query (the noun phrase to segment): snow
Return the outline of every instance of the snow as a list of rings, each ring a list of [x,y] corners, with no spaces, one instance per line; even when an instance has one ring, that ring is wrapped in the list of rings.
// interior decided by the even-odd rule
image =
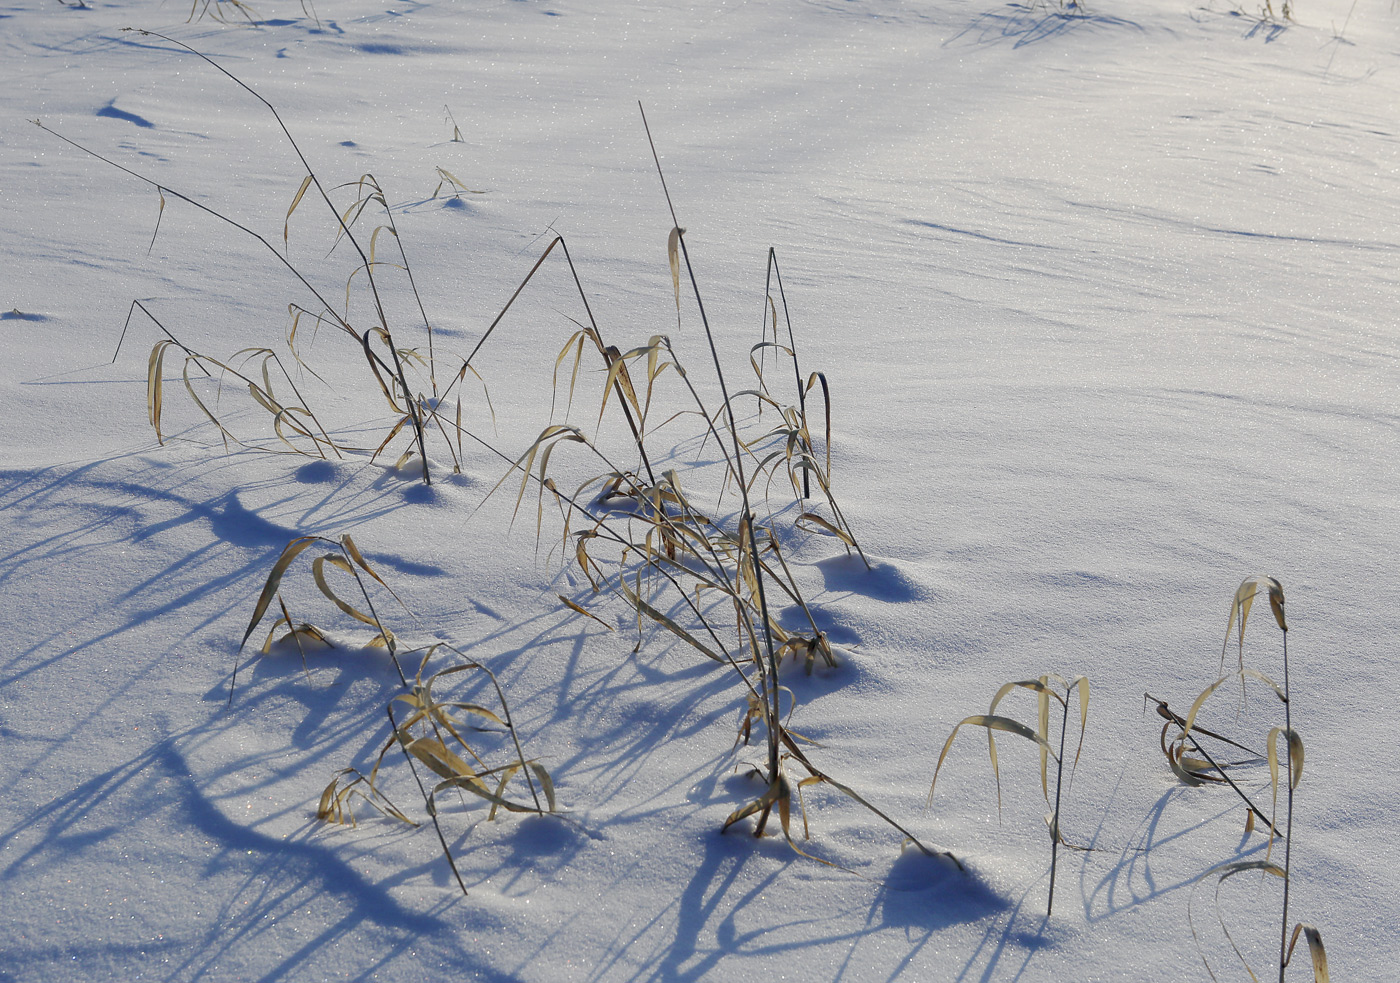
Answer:
[[[1216,913],[1213,866],[1266,854],[1229,789],[1184,787],[1162,759],[1149,693],[1182,710],[1216,675],[1231,596],[1246,575],[1276,575],[1287,590],[1293,723],[1308,747],[1293,823],[1291,917],[1320,927],[1336,979],[1385,979],[1400,953],[1393,832],[1400,782],[1383,710],[1396,705],[1399,410],[1394,382],[1400,18],[1387,4],[1300,0],[1291,23],[1218,2],[1100,0],[1080,10],[973,0],[767,0],[763,3],[371,2],[262,0],[257,28],[167,3],[0,2],[0,259],[6,272],[0,302],[0,618],[12,643],[0,661],[0,980],[138,979],[815,980],[1150,980],[1242,977]],[[310,193],[287,219],[304,172],[266,107],[196,57],[130,26],[190,44],[269,99],[328,188],[372,174],[384,190],[435,333],[441,382],[473,347],[555,233],[563,233],[606,340],[626,350],[664,332],[711,406],[719,390],[692,302],[678,325],[665,244],[672,224],[636,106],[642,100],[732,389],[751,387],[768,246],[776,248],[804,366],[832,382],[834,491],[873,564],[869,571],[826,535],[785,538],[795,578],[842,657],[839,668],[783,672],[815,761],[966,870],[920,853],[871,813],[828,789],[805,789],[817,862],[723,820],[761,792],[762,743],[732,749],[746,701],[732,674],[647,627],[617,597],[590,598],[549,508],[537,546],[534,492],[518,511],[504,461],[468,444],[461,476],[438,445],[431,488],[408,466],[280,455],[265,416],[226,384],[227,421],[263,449],[226,449],[186,396],[178,354],[166,356],[163,446],[147,421],[147,357],[160,329],[138,312],[112,361],[133,299],[188,345],[219,359],[258,345],[287,354],[288,305],[313,299],[255,239],[29,124],[43,126],[262,234],[337,303],[355,261]],[[341,767],[369,768],[390,734],[383,706],[402,689],[390,661],[294,567],[284,591],[294,614],[328,629],[337,649],[249,654],[227,704],[236,651],[272,562],[292,538],[349,534],[405,603],[376,602],[407,648],[447,640],[498,674],[522,742],[555,778],[559,814],[487,821],[484,807],[443,806],[442,824],[470,894],[460,894],[430,823],[413,830],[360,808],[355,830],[315,820],[320,791]],[[1049,672],[1089,677],[1093,695],[1083,753],[1064,805],[1061,849],[1053,917],[1045,918],[1050,859],[1034,749],[1000,739],[1002,813],[979,731],[959,734],[924,810],[942,742],[1006,682]],[[469,425],[514,459],[548,422],[555,354],[585,316],[564,265],[553,255],[479,356],[496,419],[467,387]],[[373,446],[393,423],[358,351],[326,324],[302,354],[334,389],[298,372],[298,385],[338,436]],[[1232,937],[1266,978],[1277,956],[1279,884],[1240,875],[1218,895]],[[680,421],[653,435],[713,502],[715,449]],[[1262,736],[1282,713],[1256,689],[1206,704],[1214,725]],[[1277,678],[1280,635],[1262,602],[1250,621],[1246,661]],[[601,373],[585,360],[570,420],[593,434]],[[384,272],[390,319],[411,333],[421,320],[403,276]],[[422,815],[411,778],[392,762],[385,787]],[[630,464],[611,405],[598,444]],[[442,167],[481,194],[434,197]],[[1241,771],[1254,801],[1270,800],[1266,766]],[[560,452],[561,488],[592,466]],[[560,605],[559,594],[587,603],[615,632]],[[1033,721],[1031,697],[1013,693],[1005,709]]]

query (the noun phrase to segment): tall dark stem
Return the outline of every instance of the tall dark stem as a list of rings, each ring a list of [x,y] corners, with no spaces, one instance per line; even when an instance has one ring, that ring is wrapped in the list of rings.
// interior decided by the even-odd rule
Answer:
[[[761,564],[758,560],[758,546],[742,461],[742,454],[732,407],[712,331],[709,325],[683,233],[680,227],[641,102],[639,108],[672,220],[680,250],[684,260],[721,389],[722,403],[729,415],[729,426],[734,452],[734,468],[743,505],[741,543],[745,532],[753,557],[754,577],[757,587],[759,610],[767,657],[766,687],[769,698],[768,716],[770,781],[778,781],[780,746],[778,735],[781,717],[777,659],[772,638]]]
[[[1047,919],[1051,915],[1053,907],[1054,888],[1057,868],[1057,851],[1060,840],[1060,810],[1064,751],[1069,707],[1067,690],[1063,704],[1062,727],[1057,768],[1057,786],[1052,825],[1052,859],[1047,907]]]
[[[1294,792],[1294,778],[1291,748],[1292,735],[1287,646],[1287,629],[1285,626],[1283,641],[1285,727],[1285,743],[1287,747],[1288,767],[1287,816],[1286,820],[1284,876],[1279,981],[1283,983],[1287,963],[1289,890],[1291,881],[1291,832]]]

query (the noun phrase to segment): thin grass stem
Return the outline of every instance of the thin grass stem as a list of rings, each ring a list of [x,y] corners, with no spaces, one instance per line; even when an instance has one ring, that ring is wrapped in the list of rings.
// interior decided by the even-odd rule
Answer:
[[[800,369],[794,332],[792,326],[775,249],[770,246],[769,253],[769,269],[775,275],[783,307],[783,311],[789,336],[790,350],[792,352],[796,386],[799,403],[799,409],[804,427],[806,423],[805,389]],[[810,474],[804,468],[803,483],[803,500],[810,498]],[[777,326],[775,322],[774,329],[776,340]],[[766,284],[765,295],[768,293]]]
[[[1283,983],[1288,960],[1289,896],[1291,877],[1291,830],[1293,814],[1294,787],[1293,756],[1290,747],[1288,755],[1288,778],[1284,873],[1279,978],[1280,983]],[[1289,670],[1287,650],[1287,627],[1283,631],[1283,645],[1285,724],[1286,732],[1291,734],[1291,703],[1289,699]]]
[[[1067,698],[1061,701],[1063,706],[1062,725],[1059,753],[1057,762],[1056,793],[1052,823],[1052,858],[1050,871],[1049,894],[1047,905],[1047,919],[1052,914],[1055,882],[1057,869],[1057,853],[1061,837],[1060,828],[1060,817],[1064,747],[1067,727],[1069,703]]]
[[[415,767],[412,756],[403,741],[398,738],[399,730],[392,712],[392,704],[387,704],[386,709],[395,742],[399,744],[423,798],[446,858],[463,895],[467,896],[468,892],[452,856],[438,820],[435,807]]]

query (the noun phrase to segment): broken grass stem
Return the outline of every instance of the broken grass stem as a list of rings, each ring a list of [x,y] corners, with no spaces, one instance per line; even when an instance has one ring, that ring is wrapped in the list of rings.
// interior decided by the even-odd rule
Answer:
[[[1219,773],[1221,777],[1241,798],[1253,815],[1264,822],[1266,828],[1274,836],[1281,835],[1274,825],[1273,821],[1260,810],[1230,776],[1224,767],[1217,763],[1205,748],[1201,746],[1192,734],[1188,732],[1186,738],[1207,763]],[[1171,721],[1180,727],[1185,728],[1185,720],[1169,709],[1166,703],[1145,693],[1146,698],[1157,702],[1160,712],[1165,711]]]

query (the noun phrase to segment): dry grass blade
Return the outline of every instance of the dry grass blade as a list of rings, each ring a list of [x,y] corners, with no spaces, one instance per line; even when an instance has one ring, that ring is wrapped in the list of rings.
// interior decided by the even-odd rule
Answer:
[[[475,190],[469,188],[459,179],[449,171],[439,166],[435,168],[440,180],[431,198],[436,199],[446,184],[453,198],[460,198],[463,193],[470,194],[485,194],[485,191]]]
[[[265,614],[290,564],[306,549],[320,539],[316,535],[296,538],[285,547],[275,563],[266,581],[263,589],[255,606],[253,615],[240,643],[241,650]]]
[[[306,191],[310,186],[312,182],[312,176],[308,173],[304,178],[292,202],[287,211],[284,221],[284,250],[289,246],[289,225],[291,216],[300,203]]]
[[[1222,652],[1222,667],[1232,632],[1238,624],[1237,644],[1239,652],[1239,668],[1243,670],[1243,642],[1247,620],[1255,598],[1261,591],[1266,593],[1276,622],[1282,631],[1288,632],[1284,611],[1285,602],[1283,590],[1279,581],[1271,576],[1257,575],[1247,578],[1240,584],[1235,593],[1228,620]]]
[[[547,477],[547,466],[554,447],[561,441],[580,443],[596,451],[592,444],[577,427],[565,424],[552,424],[544,429],[534,443],[518,458],[513,462],[511,467],[485,497],[490,498],[514,471],[519,470],[521,474],[521,483],[512,515],[512,522],[517,514],[530,481],[533,477],[540,486],[540,493],[542,497]],[[533,473],[536,457],[541,457],[538,477]]]
[[[848,533],[820,515],[810,512],[803,512],[797,518],[794,524],[801,528],[811,529],[815,528],[826,532],[838,538],[848,548],[858,548],[855,539]]]
[[[761,836],[772,808],[780,802],[790,802],[791,792],[786,778],[780,771],[769,783],[768,787],[761,796],[730,814],[721,827],[721,833],[738,822],[752,815],[761,814],[759,823],[755,826],[755,836]]]
[[[285,572],[295,558],[313,543],[317,541],[318,537],[312,536],[295,539],[286,546],[275,563],[255,606],[254,613],[240,643],[239,649],[240,653],[251,635],[261,621],[278,589]],[[235,664],[230,685],[229,703],[231,707],[239,664],[236,655]]]
[[[1080,722],[1080,737],[1072,772],[1076,768],[1082,749],[1090,700],[1089,683],[1086,677],[1078,676],[1072,682],[1054,674],[1048,674],[1036,680],[1018,681],[1004,684],[993,697],[988,713],[993,715],[1004,697],[1017,688],[1029,690],[1037,694],[1037,725],[1036,734],[1042,741],[1040,748],[1040,763],[1043,796],[1049,801],[1048,788],[1047,760],[1053,753],[1048,742],[1049,736],[1049,700],[1054,699],[1067,706],[1066,701],[1051,685],[1055,682],[1068,693],[1077,689],[1079,696]],[[997,764],[994,729],[988,728],[989,750],[995,772]],[[998,778],[998,794],[1000,800],[1000,787]]]
[[[1294,928],[1286,957],[1283,964],[1285,968],[1290,962],[1300,934],[1306,938],[1314,974],[1315,983],[1330,983],[1330,976],[1325,949],[1323,945],[1320,931],[1312,926],[1299,922]]]
[[[353,561],[383,587],[401,604],[403,603],[387,582],[386,583],[365,559],[349,534],[345,534],[341,537],[340,544]]]
[[[985,728],[989,731],[1001,731],[1025,738],[1041,746],[1053,757],[1055,753],[1047,740],[1030,727],[1012,718],[992,715],[974,715],[966,718],[957,724],[945,743],[938,760],[934,777],[931,783],[926,805],[931,805],[938,775],[955,738],[963,726],[976,726]],[[999,782],[999,773],[994,744],[992,744],[992,766]],[[998,783],[998,807],[1000,812],[1000,788]]]
[[[811,374],[806,386],[806,392],[810,393],[813,386],[819,383],[822,391],[824,409],[826,462],[825,474],[831,476],[831,440],[832,434],[831,401],[828,381],[825,373],[818,371]],[[805,424],[805,397],[803,403],[803,412]]]
[[[679,244],[685,230],[678,227],[673,227],[668,235],[667,252],[674,291],[678,323],[678,328],[680,323],[680,261]]]
[[[148,362],[147,396],[148,418],[156,433],[158,442],[164,444],[160,425],[163,405],[162,388],[163,361],[166,350],[175,343],[163,340],[153,346]]]
[[[1080,722],[1080,738],[1076,752],[1074,769],[1076,767],[1082,751],[1090,700],[1090,687],[1087,677],[1077,676],[1069,685],[1069,689],[1077,689],[1079,696],[1079,707],[1081,715]]]
[[[1276,791],[1278,776],[1278,763],[1276,738],[1282,734],[1287,740],[1289,759],[1289,788],[1296,789],[1301,779],[1304,761],[1304,747],[1301,737],[1291,728],[1274,727],[1269,733],[1267,740],[1267,752],[1271,775]]]
[[[282,638],[277,640],[281,642],[292,641],[303,654],[303,665],[305,665],[305,654],[303,646],[308,641],[327,648],[334,648],[336,644],[320,629],[309,622],[294,623],[284,614],[273,626],[260,651],[264,654],[270,654],[277,628],[287,624],[289,630]]]
[[[343,612],[361,623],[374,627],[379,631],[379,635],[370,644],[380,641],[392,650],[393,644],[393,635],[380,622],[376,615],[362,612],[338,596],[326,580],[325,571],[326,563],[355,576],[351,563],[342,556],[334,554],[325,554],[315,559],[312,564],[314,581],[321,592]]]
[[[1023,688],[1037,693],[1037,727],[1035,733],[1040,743],[1040,763],[1043,795],[1048,800],[1047,758],[1052,751],[1048,742],[1048,719],[1049,691],[1048,680],[1043,677],[1039,680],[1018,681],[1005,684],[998,689],[989,706],[988,715],[994,715],[1002,699],[1016,688]],[[998,801],[1000,810],[1001,797],[997,753],[995,741],[995,728],[988,727],[987,732],[990,756],[994,773],[997,777]]]
[[[638,612],[640,626],[640,617],[644,615],[662,626],[712,661],[723,664],[729,664],[730,660],[715,652],[670,618],[639,596],[640,584],[640,573],[636,591],[627,582],[626,577],[619,577],[617,583],[622,594]]]
[[[761,394],[771,402],[776,402],[769,397],[769,390],[764,375],[764,370],[759,358],[754,356],[766,356],[768,350],[772,349],[793,357],[792,350],[779,342],[764,340],[752,346],[750,350],[750,364],[759,382]],[[773,309],[773,302],[771,296],[767,298],[767,308]],[[775,329],[776,335],[776,315],[774,311]],[[762,401],[760,401],[760,414],[762,411]],[[764,329],[766,334],[766,319]]]
[[[148,256],[152,251],[156,241],[166,204],[166,201],[163,189],[158,189],[159,195],[159,206],[158,215],[150,244],[148,246]]]
[[[608,363],[608,373],[603,388],[603,398],[600,405],[599,418],[600,426],[611,392],[616,388],[626,400],[638,417],[644,420],[644,413],[626,365],[628,358],[638,357],[647,350],[641,348],[623,356],[616,347],[609,346],[605,351],[605,358]]]
[[[559,370],[572,355],[572,367],[570,375],[568,395],[565,414],[567,420],[572,407],[588,329],[584,328],[574,333],[562,347],[555,361],[552,385],[551,420],[554,414],[554,400],[557,395]]]
[[[488,821],[494,820],[498,809],[520,814],[540,814],[539,808],[510,800],[504,796],[504,790],[510,779],[521,770],[517,763],[502,767],[499,773],[493,770],[477,775],[457,775],[444,779],[431,790],[428,808],[436,814],[436,799],[441,793],[452,790],[467,791],[492,805],[487,817]],[[496,789],[489,788],[482,779],[500,773],[501,779]]]
[[[1304,761],[1304,746],[1301,738],[1293,729],[1285,727],[1275,727],[1270,730],[1266,741],[1267,757],[1270,775],[1272,798],[1272,812],[1274,821],[1270,824],[1276,829],[1279,782],[1279,765],[1276,738],[1281,735],[1285,737],[1288,748],[1288,762],[1287,790],[1291,798],[1291,794],[1297,787],[1301,779]],[[1271,837],[1268,850],[1272,850],[1273,842]]]
[[[598,623],[611,632],[616,630],[612,625],[587,610],[578,604],[560,594],[556,594],[556,597],[568,608]]]

